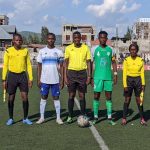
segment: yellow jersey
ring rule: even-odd
[[[145,85],[145,81],[144,68],[144,63],[142,58],[137,56],[134,60],[130,55],[129,57],[125,58],[125,59],[123,63],[123,86],[126,87],[127,87],[127,76],[135,77],[139,76],[141,77],[142,85]]]
[[[29,80],[33,81],[32,69],[29,53],[27,48],[22,48],[18,50],[17,50],[13,47],[11,47],[7,49],[4,54],[4,61],[2,75],[2,80],[6,80],[7,72],[10,71],[16,73],[20,73],[24,71],[27,71],[28,72]]]
[[[84,44],[80,45],[82,46],[78,48],[74,46],[74,43],[66,47],[65,52],[65,59],[69,59],[69,63],[68,68],[70,70],[80,71],[81,70],[87,69],[87,60],[90,60],[91,58],[91,54],[90,50],[88,46]]]

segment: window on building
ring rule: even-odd
[[[66,35],[66,40],[70,40],[70,35]]]
[[[148,33],[144,33],[144,39],[148,39]]]
[[[86,41],[87,39],[87,35],[82,35],[82,41]]]
[[[91,41],[94,41],[94,35],[91,35]]]

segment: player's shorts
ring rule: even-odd
[[[8,74],[7,81],[7,93],[10,94],[15,94],[17,89],[18,86],[21,92],[25,92],[28,93],[28,81],[27,77],[26,72],[18,73],[9,72]]]
[[[127,97],[131,97],[132,95],[134,89],[134,92],[136,97],[140,97],[140,94],[142,90],[142,86],[141,77],[140,76],[136,77],[127,76],[127,83],[128,91],[124,91],[124,96]]]
[[[45,96],[49,94],[50,88],[51,90],[51,95],[55,97],[55,96],[59,96],[60,94],[60,90],[59,83],[55,84],[49,84],[41,83],[41,92],[40,90],[41,94],[41,95]]]
[[[110,91],[108,92],[112,91],[113,87],[113,81],[111,80],[104,80],[98,79],[94,79],[94,92],[99,92],[106,91]]]
[[[87,74],[86,70],[77,71],[73,70],[68,70],[67,73],[67,77],[69,85],[68,86],[68,91],[71,92],[76,92],[76,90],[77,90],[82,93],[86,93],[87,91],[87,87],[86,83],[87,79]]]

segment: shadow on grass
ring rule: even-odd
[[[56,119],[56,111],[54,110],[50,111],[45,111],[45,119],[47,119],[49,120],[44,121],[47,122],[48,122],[48,121]],[[28,118],[30,119],[34,122],[38,120],[40,116],[40,113],[35,113],[37,114],[30,115]],[[67,109],[61,109],[61,114],[63,114],[66,110]],[[49,119],[47,118],[51,118]]]
[[[120,120],[123,116],[123,110],[116,110],[118,111],[113,111],[113,115],[114,121],[116,121]],[[132,110],[134,109],[128,109],[127,115],[126,116],[128,117],[132,115],[134,111]]]
[[[103,121],[107,120],[107,109],[103,109],[105,110],[99,110],[99,120],[95,123],[97,124]],[[116,110],[118,111],[113,110],[112,113],[113,122],[114,120],[115,122],[121,119],[123,115],[122,110]],[[131,109],[129,109],[127,114],[127,118],[128,117],[132,115],[134,111]],[[93,114],[92,112],[92,117],[90,118],[95,119],[93,118]]]
[[[150,110],[146,110],[144,113],[145,119],[146,121],[150,120]]]

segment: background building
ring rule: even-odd
[[[12,39],[14,34],[17,33],[17,30],[15,25],[8,25],[9,21],[9,18],[8,17],[4,15],[0,15],[0,50],[3,50],[1,51],[6,50],[4,49],[8,46],[11,46],[12,44]]]
[[[83,25],[75,24],[77,25],[73,24],[65,24],[64,26],[63,24],[62,39],[62,45],[68,45],[72,43],[73,41],[72,37],[74,32],[77,31],[79,31],[81,33],[82,39],[82,43],[85,43],[90,46],[91,45],[91,41],[94,41],[94,39],[96,32],[95,27],[91,25]]]
[[[0,25],[8,25],[9,23],[9,18],[5,15],[0,15]]]
[[[146,39],[144,40],[150,39],[150,18],[139,18],[135,24],[134,24],[133,28],[133,32],[135,36],[135,39]]]

